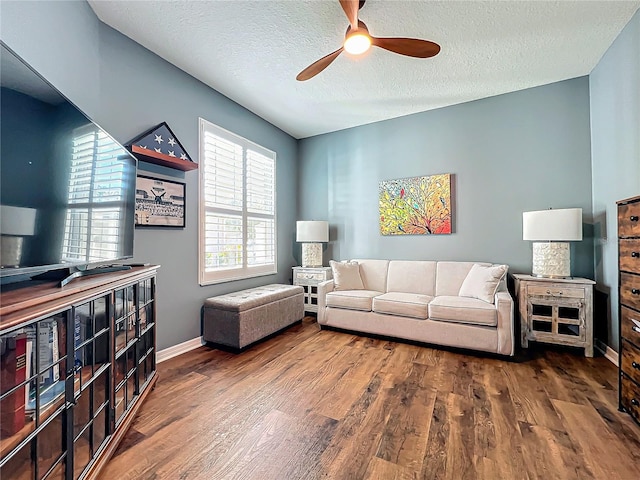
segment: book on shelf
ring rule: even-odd
[[[65,375],[64,370],[60,368],[59,359],[65,354],[65,346],[62,342],[66,342],[65,323],[65,318],[59,316],[38,322],[36,330],[35,325],[26,329],[26,352],[28,356],[26,362],[29,366],[26,378],[35,377],[26,384],[24,393],[25,403],[25,414],[28,418],[32,418],[37,405],[37,395],[39,399],[40,410],[46,407],[64,394],[65,386],[64,379]]]
[[[26,381],[26,352],[27,338],[24,332],[0,336],[1,345],[0,350],[0,384],[12,388]],[[5,438],[13,435],[25,426],[25,385],[16,389],[3,400],[0,410],[0,437]]]
[[[66,317],[62,316],[57,320],[58,332],[58,346],[59,356],[63,357],[67,355],[67,348],[66,344],[67,338]],[[63,381],[66,377],[65,369],[66,361],[62,368],[59,368],[59,379]]]
[[[59,367],[57,363],[59,359],[58,329],[57,320],[50,319],[39,322],[38,341],[38,370],[42,373],[39,380],[40,384],[49,385],[54,383],[60,380]]]
[[[74,320],[74,371],[80,370],[83,366],[87,364],[89,359],[86,358],[85,347],[78,348],[81,343],[86,339],[87,333],[87,326],[91,319],[85,315],[78,312],[77,311]]]
[[[65,391],[65,381],[58,381],[56,382],[39,388],[40,408],[40,412],[51,404],[64,395]],[[36,408],[36,401],[35,394],[32,394],[26,406],[26,413],[28,416],[32,416]]]
[[[26,352],[25,359],[26,357],[25,379],[30,378],[33,374],[33,338],[30,338],[28,334],[26,337]],[[25,406],[29,403],[31,392],[31,381],[26,383],[24,392],[25,398]]]

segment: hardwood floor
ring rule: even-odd
[[[541,349],[518,361],[434,349],[322,330],[309,316],[299,325],[238,355],[204,347],[159,364],[160,379],[101,478],[106,479],[398,479],[577,479],[636,480],[640,478],[640,428],[626,415],[617,411],[617,369],[603,357],[589,359],[575,353]]]

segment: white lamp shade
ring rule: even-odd
[[[32,208],[10,206],[6,205],[0,205],[0,234],[4,235],[23,236],[31,236],[35,234],[35,223],[37,210]]]
[[[329,242],[329,226],[327,221],[296,221],[296,242]]]
[[[569,209],[553,209],[527,212],[523,212],[523,240],[534,241],[559,241],[563,242],[572,241],[578,241],[582,240],[582,208],[571,208]]]

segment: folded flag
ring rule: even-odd
[[[167,122],[163,122],[128,142],[128,147],[132,153],[157,159],[171,162],[177,159],[193,162],[186,151],[182,146],[166,123]]]

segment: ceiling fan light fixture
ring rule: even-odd
[[[371,47],[372,41],[370,36],[365,33],[355,32],[347,37],[344,43],[344,47],[345,51],[353,55],[359,55],[365,53]]]
[[[370,36],[366,25],[358,17],[358,9],[363,7],[365,0],[338,0],[349,21],[349,25],[345,33],[345,39],[342,47],[311,64],[296,76],[297,81],[306,81],[323,71],[344,51],[354,56],[363,55],[372,45],[394,53],[417,58],[428,58],[437,55],[440,51],[440,45],[430,41],[419,39],[400,37],[391,37],[379,38]]]

